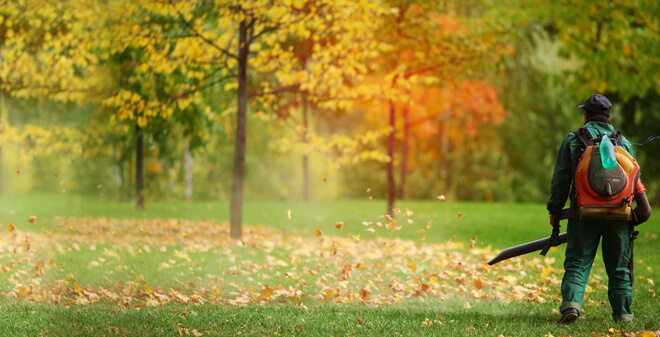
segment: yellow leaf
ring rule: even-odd
[[[6,226],[8,227],[8,231],[10,231],[10,232],[15,230],[15,226],[10,223]]]
[[[412,269],[413,272],[416,272],[417,270],[417,265],[411,262],[409,262],[408,265],[408,267]]]
[[[317,237],[322,235],[322,233],[317,227],[314,232],[315,236],[317,236]]]
[[[273,295],[274,291],[272,288],[269,288],[268,284],[265,284],[263,289],[258,297],[259,300],[267,300]]]

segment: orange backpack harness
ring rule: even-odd
[[[608,170],[602,166],[599,144],[600,138],[592,138],[588,130],[583,127],[574,133],[585,148],[579,160],[575,175],[576,193],[579,218],[583,220],[632,220],[632,204],[636,190],[645,190],[639,179],[640,173],[640,168],[636,160],[620,145],[623,138],[620,131],[613,132],[609,137],[614,146],[617,164],[612,170]]]

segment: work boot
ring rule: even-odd
[[[557,322],[557,323],[564,324],[568,324],[573,322],[579,317],[579,313],[576,309],[572,308],[568,308],[562,312],[562,316],[560,318]]]

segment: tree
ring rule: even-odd
[[[383,52],[379,70],[384,76],[384,84],[380,88],[381,97],[387,104],[389,132],[387,144],[387,153],[390,158],[387,167],[388,200],[387,213],[392,214],[397,192],[394,172],[396,137],[399,126],[397,120],[398,110],[403,110],[403,150],[401,184],[405,184],[408,168],[408,138],[410,134],[409,104],[414,90],[425,84],[449,84],[462,76],[469,77],[470,73],[468,70],[481,64],[487,59],[490,43],[475,35],[470,35],[468,30],[463,27],[449,5],[422,1],[393,1],[388,3],[391,8],[383,18],[378,35],[380,47]],[[401,186],[400,195],[406,195],[405,186]]]

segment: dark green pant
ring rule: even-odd
[[[563,277],[561,288],[563,300],[560,310],[563,311],[569,308],[576,308],[581,314],[585,290],[600,240],[602,239],[602,253],[604,262],[609,280],[608,287],[608,296],[612,310],[613,320],[618,321],[628,321],[634,319],[630,308],[632,300],[632,286],[630,278],[629,262],[630,256],[629,245],[630,235],[630,227],[628,223],[622,222],[604,222],[596,223],[580,221],[576,219],[570,219],[567,227],[568,241],[565,253],[566,257],[564,265],[565,273]]]

